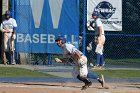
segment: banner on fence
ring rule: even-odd
[[[15,15],[16,13],[16,18],[18,26],[17,32],[16,49],[17,52],[37,53],[61,53],[61,49],[55,44],[55,39],[58,35],[62,35],[66,37],[68,41],[74,44],[78,47],[78,43],[79,37],[78,39],[79,31],[79,0],[15,0],[16,10]]]
[[[93,11],[98,11],[100,15],[101,20],[104,26],[105,31],[121,31],[122,29],[122,0],[87,0],[87,21],[88,23],[91,19],[92,21],[92,15]]]

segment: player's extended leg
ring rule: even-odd
[[[14,51],[11,51],[12,61],[12,65],[15,65],[14,55]]]
[[[90,84],[91,82],[86,77],[87,76],[87,70],[83,71],[85,68],[81,70],[80,70],[79,66],[75,66],[73,67],[72,76],[85,83],[84,87],[83,85],[81,90],[84,90],[87,89],[87,86],[85,85]],[[81,72],[81,75],[80,75]],[[82,73],[82,72],[84,72]],[[80,70],[80,71],[79,70]],[[82,71],[82,72],[81,71]],[[83,76],[82,76],[83,75]]]
[[[96,79],[97,79],[100,84],[101,82],[102,87],[104,87],[104,78],[102,74],[101,77],[101,78],[97,75],[93,73],[88,72],[90,73],[87,74],[87,78]]]
[[[105,64],[104,56],[103,53],[104,49],[102,48],[104,48],[105,40],[105,36],[103,34],[101,38],[101,43],[100,44],[102,45],[101,50],[102,50],[101,57],[100,66],[104,66]]]
[[[96,50],[95,51],[97,55],[97,64],[96,62],[97,66],[102,66],[104,63],[103,50],[103,46],[105,42],[105,36],[103,34],[98,41],[99,41],[96,47]]]
[[[7,65],[6,53],[4,52],[8,51],[8,41],[9,39],[7,34],[5,33],[3,33],[3,42],[2,47],[3,45],[2,52],[2,60],[5,65]]]
[[[2,62],[5,64],[3,65],[7,65],[6,59],[6,55],[4,50],[2,48],[2,52],[1,54]]]
[[[88,87],[92,85],[92,82],[87,79],[88,70],[87,69],[87,64],[82,65],[79,69],[80,69],[80,74],[78,75],[80,79],[81,77],[81,79],[85,84],[86,85],[82,86],[82,90],[84,90],[88,88]]]
[[[101,44],[97,44],[96,49],[95,51],[97,55],[96,66],[100,66],[102,64],[101,60],[103,52],[103,45]]]
[[[10,44],[10,48],[12,59],[12,65],[15,65],[15,59],[14,46],[14,38],[13,38],[9,41],[11,41]]]
[[[79,63],[79,78],[81,78],[85,84],[86,85],[82,86],[82,90],[87,89],[87,87],[91,86],[92,85],[92,81],[91,83],[87,78],[88,71],[87,66],[87,60],[86,56],[82,56],[78,63]]]

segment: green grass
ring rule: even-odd
[[[134,58],[136,59],[105,59],[106,63],[109,64],[128,64],[129,65],[140,64],[140,59],[138,58]]]
[[[41,77],[50,78],[57,77],[55,76],[49,75],[49,74],[37,71],[30,70],[21,68],[9,67],[0,67],[0,77],[14,77],[25,78],[29,77],[27,78],[37,78]]]
[[[134,59],[105,59],[105,64],[114,65],[123,65],[128,66],[126,65],[130,66],[135,67],[140,67],[140,58],[136,58]],[[96,62],[95,58],[92,62],[96,63],[94,62]]]
[[[102,74],[106,77],[111,78],[140,78],[140,70],[97,70],[93,71],[93,72],[100,75],[101,74]]]
[[[41,72],[37,71],[30,70],[21,68],[9,67],[0,67],[0,77],[10,77],[25,78],[38,78],[42,77],[47,78],[55,78],[58,76],[53,76],[46,73]],[[140,70],[94,70],[93,72],[99,75],[102,74],[107,78],[140,78]]]
[[[129,66],[136,67],[140,67],[140,59],[105,59],[105,64],[114,65],[120,65]],[[91,61],[95,63],[97,61],[95,60]]]

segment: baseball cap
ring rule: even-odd
[[[55,40],[55,42],[62,40],[63,43],[66,43],[66,38],[62,36],[58,36]]]
[[[54,40],[56,41],[63,40],[65,38],[63,36],[59,36]]]
[[[92,13],[92,17],[95,16],[99,17],[99,12],[95,11]]]
[[[7,15],[11,16],[11,13],[8,9],[5,13],[5,15]]]

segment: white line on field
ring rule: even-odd
[[[63,88],[64,88],[63,86],[59,85],[61,86],[32,86],[20,85],[0,85],[0,88],[5,88],[3,87],[8,88],[60,88],[58,89]],[[66,88],[73,88],[71,87],[65,87]]]

